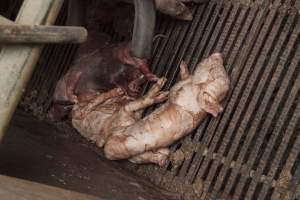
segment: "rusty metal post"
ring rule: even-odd
[[[10,45],[8,46],[3,46],[0,53],[0,128],[0,139],[2,138],[7,127],[23,93],[25,90],[26,85],[32,74],[34,67],[37,62],[43,47],[40,45]],[[41,1],[33,0],[24,0],[24,1],[16,19],[15,23],[29,25],[50,25],[54,23],[64,0],[45,0]]]

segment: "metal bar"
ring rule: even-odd
[[[217,42],[219,42],[219,38],[222,33],[224,33],[224,27],[225,23],[230,15],[235,14],[236,14],[238,9],[231,10],[233,9],[231,4],[225,3],[223,4],[223,8],[221,16],[219,16],[219,19],[216,24],[212,34],[211,34],[207,44],[204,49],[204,52],[202,57],[207,57],[213,52]]]
[[[284,96],[287,89],[287,85],[289,82],[290,78],[286,78],[288,79],[283,79],[283,83],[280,85],[284,86],[284,88],[279,90],[279,91],[275,99],[271,108],[272,108],[270,112],[271,118],[269,115],[267,118],[265,123],[266,127],[270,127],[272,122],[273,122],[273,118],[277,109],[274,106],[278,107],[281,100]],[[281,128],[279,127],[283,126],[283,122],[281,119],[276,125],[275,130],[271,137],[272,138],[269,138],[268,146],[261,159],[267,161],[273,148],[275,141],[276,137],[280,132]],[[299,28],[298,28],[296,29],[295,29],[290,37],[289,44],[288,42],[287,47],[288,47],[281,58],[281,61],[279,65],[283,68],[287,65],[283,62],[287,59],[294,47],[295,46],[293,46],[298,36],[299,32]],[[267,162],[260,162],[259,167],[258,165],[257,173],[253,176],[255,177],[262,173],[267,164]],[[291,76],[291,72],[292,74],[295,66],[292,66],[294,67],[289,67],[293,69],[293,70],[288,69],[289,76]],[[253,192],[253,184],[251,184],[250,187],[251,191],[249,195]],[[287,146],[285,145],[281,144],[282,148]],[[297,57],[293,58],[297,60]],[[285,116],[288,113],[284,113]],[[299,23],[298,21],[298,25],[299,27]],[[279,154],[281,153],[277,153],[277,155]],[[295,61],[292,62],[295,63]]]
[[[230,17],[232,17],[236,15],[238,9],[233,9],[233,12],[231,12],[231,4],[226,4],[222,14],[222,16],[220,16],[220,20],[217,25],[216,28],[216,29],[213,33],[212,37],[210,39],[213,43],[217,43],[215,42],[218,41],[216,37],[220,34],[226,34],[227,32],[228,31],[224,31],[222,32],[224,24],[227,20],[227,18],[229,15],[230,13]],[[190,158],[186,158],[181,168],[179,176],[183,178],[188,170],[188,166],[189,168],[192,159],[192,155]],[[193,140],[193,142],[196,146],[199,142],[199,139],[200,135],[201,135],[199,131],[196,131],[196,134]],[[206,52],[211,52],[213,44],[210,43],[206,49],[205,57],[207,57],[208,53]],[[205,131],[201,131],[202,134]],[[190,138],[191,136],[187,137]],[[208,122],[208,120],[205,121]],[[203,127],[202,125],[201,127]]]
[[[216,2],[214,1],[210,1],[208,5],[204,11],[203,18],[201,21],[200,25],[197,27],[195,36],[193,36],[193,39],[187,50],[186,54],[185,52],[184,60],[186,63],[190,63],[194,53],[201,40],[201,38],[205,32],[206,29],[208,28],[210,20],[214,14],[216,8]],[[191,68],[190,64],[189,67]]]
[[[0,83],[0,137],[1,140],[20,99],[22,94],[25,90],[27,83],[31,76],[32,72],[41,52],[42,48],[41,46],[20,46],[16,45],[14,46],[4,46],[0,54],[0,72],[1,76]],[[45,0],[41,1],[31,0],[25,0],[21,8],[15,22],[20,24],[37,25],[41,24],[48,25],[53,24],[63,3],[63,0]]]
[[[158,75],[157,72],[159,69],[158,64],[161,58],[164,54],[163,53],[165,52],[165,48],[171,35],[172,31],[175,26],[175,22],[173,21],[172,21],[169,23],[164,24],[167,28],[164,33],[165,36],[159,44],[158,48],[156,49],[156,46],[154,46],[155,50],[156,50],[155,53],[152,57],[151,69],[154,74]],[[143,92],[141,93],[145,94],[150,85],[150,83],[149,83],[143,88]]]
[[[267,119],[264,123],[264,130],[258,130],[259,124],[263,121],[262,117],[267,108],[270,103],[272,94],[275,90],[276,84],[279,80],[280,76],[286,65],[287,59],[292,49],[289,45],[286,49],[286,53],[282,56],[281,53],[285,45],[284,43],[288,35],[288,31],[286,31],[281,33],[281,35],[275,48],[272,52],[272,57],[271,55],[270,61],[266,67],[266,71],[263,76],[260,80],[264,80],[263,82],[267,81],[267,76],[272,75],[272,78],[270,82],[268,82],[269,87],[264,92],[264,97],[259,99],[260,106],[252,123],[249,132],[251,136],[247,136],[243,150],[242,154],[239,159],[241,159],[245,156],[248,145],[249,146],[248,142],[252,140],[254,133],[258,134],[255,144],[252,149],[248,149],[251,151],[251,155],[249,155],[249,159],[247,163],[247,167],[242,167],[242,171],[250,171],[253,166],[256,157],[259,153],[260,148],[264,140],[264,138],[267,133],[268,128],[274,119],[273,118],[275,114],[274,112],[270,112]],[[295,11],[294,14],[290,16],[283,30],[290,30],[292,23],[295,18]],[[243,176],[237,189],[239,191],[246,180],[246,177]],[[280,100],[283,96],[276,97],[277,103],[273,102],[273,106],[278,106]],[[260,180],[261,172],[260,170],[256,171],[254,177],[259,177],[256,179]],[[280,90],[281,91],[285,91],[287,85],[282,84]],[[276,66],[275,74],[270,74],[274,66]],[[261,82],[257,89],[261,92],[262,88]],[[253,189],[254,184],[250,183],[250,186],[248,190]],[[259,92],[254,101],[258,102]],[[283,59],[277,64],[279,56]],[[270,111],[276,111],[275,107]],[[251,101],[250,107],[252,103]],[[239,161],[242,162],[242,160]]]
[[[253,37],[247,37],[246,43],[243,47],[243,49],[239,51],[238,55],[245,55],[237,59],[239,63],[235,65],[235,71],[230,74],[232,85],[236,87],[235,85],[238,80],[239,75],[240,77],[240,72],[242,68],[246,62],[249,56],[245,56],[247,51],[251,50],[255,43],[256,36],[259,34],[260,27],[265,17],[265,10],[260,10],[258,14],[254,8],[253,12],[252,14],[251,12],[249,17],[248,15],[249,21],[245,24],[244,31],[249,31],[246,29],[252,28],[248,34],[249,35]],[[202,150],[207,144],[207,147],[211,144],[213,146],[208,148],[215,149],[218,145],[217,146],[218,139],[223,139],[223,137],[221,137],[221,133],[224,134],[224,131],[216,131],[216,134],[214,134],[215,130],[216,127],[219,130],[224,130],[225,128],[226,123],[224,123],[230,119],[231,118],[228,118],[230,114],[230,112],[228,112],[228,106],[233,107],[231,104],[233,103],[232,98],[228,98],[228,103],[226,106],[226,110],[224,113],[218,120],[221,120],[221,122],[219,125],[214,128],[209,126],[206,132],[208,136],[205,142],[206,144],[202,146]],[[205,159],[197,176],[202,177],[209,163],[209,160]],[[252,24],[252,16],[258,16],[260,17],[256,17],[254,21],[252,26],[249,25]],[[237,95],[234,90],[232,96]],[[212,124],[213,124],[217,123],[215,119]],[[228,63],[229,66],[234,64],[235,63],[230,64]],[[226,120],[222,120],[223,119],[228,119]],[[247,35],[246,32],[245,35]],[[214,132],[209,132],[212,131]],[[210,140],[213,139],[212,141]]]
[[[179,69],[179,64],[181,60],[183,59],[184,56],[184,54],[190,55],[196,47],[201,35],[204,34],[205,29],[208,25],[209,24],[210,15],[212,15],[213,14],[214,7],[216,5],[214,1],[209,2],[209,4],[206,5],[199,5],[198,9],[196,10],[197,11],[195,15],[194,20],[192,21],[192,24],[190,25],[190,30],[188,31],[187,37],[185,38],[185,42],[180,50],[179,54],[180,56],[178,56],[176,62],[177,63],[176,66],[172,66],[174,68],[171,78],[169,78],[171,81],[169,81],[166,83],[166,87],[169,88],[171,85],[175,83],[176,80],[176,75],[178,75],[177,71],[178,72]],[[167,173],[167,166],[169,165],[169,161],[163,170],[163,173],[167,173],[167,178],[164,179],[164,181],[172,182],[173,179],[175,174],[174,174],[174,170],[172,169],[171,173]],[[171,147],[171,151],[174,151],[175,150],[177,145],[176,144]],[[187,62],[191,59],[191,57],[189,58],[186,57],[184,59]],[[168,185],[171,185],[171,183],[165,183],[165,182],[161,184],[168,184]],[[192,52],[191,53],[186,53],[186,51]],[[204,19],[203,20],[200,20],[203,17]],[[200,24],[196,22],[202,22]],[[200,7],[200,9],[199,8]]]
[[[179,32],[178,33],[173,31],[174,34],[178,34],[177,40],[174,41],[174,48],[169,51],[170,55],[170,56],[166,61],[165,67],[166,66],[167,66],[166,69],[167,69],[164,74],[165,77],[170,77],[170,74],[174,74],[175,71],[175,74],[178,68],[175,68],[178,66],[174,66],[174,61],[178,59],[178,55],[183,47],[183,43],[187,41],[186,35],[191,25],[192,24],[188,23],[180,22],[179,26],[181,30],[175,30]],[[166,84],[166,88],[168,89],[172,86],[171,85],[167,83],[173,82],[171,81],[174,79],[170,78]],[[195,13],[196,9],[194,9],[193,15],[195,15]],[[171,40],[170,42],[172,42]]]
[[[197,9],[195,14],[194,15],[194,19],[191,23],[187,31],[183,34],[182,34],[184,37],[184,43],[180,46],[180,50],[178,54],[178,56],[176,56],[173,67],[176,69],[174,70],[173,70],[172,74],[168,75],[168,80],[171,80],[165,84],[168,89],[175,81],[179,71],[179,65],[180,61],[182,61],[186,51],[188,50],[191,44],[194,37],[195,37],[199,30],[198,28],[200,25],[201,20],[200,19],[204,17],[205,9],[206,8],[207,8],[206,4],[202,5],[200,5]]]
[[[196,30],[193,32],[189,31],[189,35],[188,39],[192,41],[187,42],[192,44],[185,44],[185,45],[187,49],[187,45],[193,45],[187,50],[192,50],[191,54],[196,47],[196,46],[199,41],[199,36],[201,36],[200,32],[204,34],[205,29],[209,24],[210,15],[212,15],[216,2],[214,1],[210,1],[207,9],[203,10],[203,9],[198,10],[196,17],[193,21],[194,22],[194,20],[199,19],[200,16],[204,16],[204,20],[200,21],[203,22],[198,26],[196,28],[194,23],[191,26],[192,30]],[[162,172],[167,174],[167,178],[162,179],[167,182],[165,182],[161,183],[166,185],[170,185],[173,180],[174,176],[176,172],[172,169],[170,173],[167,173],[167,166],[169,165],[169,161],[163,170],[164,171]],[[179,60],[176,66],[172,66],[173,69],[175,67],[174,71],[173,76],[168,82],[166,86],[167,88],[171,86],[176,80],[175,74],[176,75],[177,75],[176,71],[178,71],[179,64]],[[177,143],[171,147],[171,151],[174,151],[179,143]],[[190,58],[187,58],[183,59],[187,62],[189,62]],[[184,55],[182,54],[185,52],[181,52],[181,60]],[[206,5],[200,5],[200,7],[207,7]],[[170,71],[170,66],[169,69]]]
[[[196,66],[199,61],[203,56],[204,51],[209,41],[209,39],[213,33],[216,27],[215,27],[218,21],[220,12],[224,5],[224,3],[223,5],[224,0],[219,0],[216,6],[216,8],[211,18],[210,19],[209,24],[202,37],[200,43],[197,47],[196,51],[193,53],[195,53],[192,58],[189,64],[192,72],[193,72]]]
[[[0,43],[5,44],[19,44],[54,43],[82,43],[86,41],[87,35],[87,31],[85,28],[81,27],[54,26],[49,26],[27,25],[21,25],[14,24],[10,25],[0,25]]]
[[[274,145],[275,140],[275,136],[279,134],[286,119],[290,109],[291,109],[292,105],[295,101],[300,90],[300,75],[298,74],[297,78],[289,94],[287,100],[283,106],[283,109],[280,116],[275,128],[274,127],[275,132],[273,136],[268,144],[267,149],[264,153],[262,159],[268,160],[269,155],[270,157],[271,150]],[[276,155],[274,158],[267,176],[270,180],[274,178],[279,166],[280,161],[283,159],[283,155],[286,148],[292,148],[288,146],[288,144],[292,135],[298,131],[296,125],[299,119],[299,113],[297,108],[294,112],[291,120],[289,120],[289,125],[284,134],[283,133],[283,138]],[[290,171],[293,164],[295,160],[299,150],[299,146],[295,145],[294,146],[289,154],[289,157],[284,168],[285,170]],[[288,72],[288,76],[292,76],[294,72],[298,68],[300,60],[300,56],[299,45]],[[266,184],[264,184],[260,197],[266,197]],[[288,85],[290,79],[284,80],[284,85]],[[259,167],[259,171],[264,168],[263,162]],[[300,30],[300,26],[298,26],[297,35],[299,37]],[[300,138],[298,136],[297,139],[296,144],[298,143]]]
[[[158,63],[158,70],[156,70],[156,73],[160,76],[164,76],[166,71],[169,69],[167,69],[169,66],[167,64],[170,58],[173,54],[176,54],[174,46],[177,42],[179,38],[178,39],[180,33],[183,28],[181,25],[182,21],[181,23],[177,22],[174,27],[172,31],[169,39],[165,47],[163,56],[160,59]]]
[[[266,20],[266,22],[263,26],[257,39],[254,47],[252,50],[253,53],[250,54],[248,62],[244,64],[244,69],[234,93],[237,92],[235,96],[229,99],[240,103],[231,108],[233,115],[227,129],[225,129],[225,134],[226,136],[222,139],[222,143],[220,147],[216,146],[215,152],[217,152],[217,157],[222,155],[226,156],[227,149],[230,149],[228,153],[227,152],[227,157],[223,167],[222,168],[220,174],[220,178],[224,177],[227,170],[234,156],[236,150],[243,135],[243,131],[235,132],[238,125],[242,125],[240,122],[242,117],[243,109],[248,101],[251,97],[249,96],[252,89],[253,89],[256,78],[260,70],[257,70],[262,66],[254,66],[259,56],[264,45],[264,41],[268,34],[269,30],[272,26],[272,23],[275,18],[276,10],[270,12]],[[212,178],[216,171],[216,167],[221,159],[221,156],[220,159],[217,159],[209,173],[208,177],[207,182],[211,182]],[[244,92],[242,96],[240,96],[240,92]],[[253,73],[251,73],[250,69],[253,69]],[[271,45],[272,43],[268,44]],[[229,184],[225,185],[228,186]]]
[[[245,51],[244,50],[240,48],[245,48],[248,46],[246,45],[241,45],[245,43],[247,44],[249,37],[247,38],[248,33],[254,20],[258,13],[258,9],[257,7],[252,9],[251,10],[248,16],[246,11],[245,16],[246,20],[243,24],[242,29],[241,30],[237,30],[236,34],[237,34],[235,39],[228,43],[234,45],[233,49],[230,54],[225,57],[225,62],[229,55],[229,57],[228,62],[227,60],[226,65],[230,67],[234,65],[236,59],[241,51]],[[217,126],[226,113],[230,114],[226,112],[216,119],[210,122],[207,129],[206,130],[206,138],[205,136],[202,142],[202,145],[198,148],[196,157],[195,158],[187,175],[188,181],[191,182],[197,174],[199,171],[201,175],[202,174],[203,173],[198,170],[202,169],[202,166],[204,157],[202,156],[208,147],[208,146],[215,137],[213,133],[215,132],[215,129],[219,126]],[[238,76],[232,76],[231,74],[231,79],[232,85],[235,85],[237,80]],[[227,101],[223,103],[225,105],[229,102],[228,98]],[[221,132],[219,132],[219,136],[216,136],[216,138],[220,137]],[[202,176],[200,175],[199,175],[200,178]]]
[[[293,165],[296,160],[297,156],[300,152],[300,138],[297,130],[299,126],[300,116],[300,104],[298,103],[296,108],[295,109],[292,117],[290,121],[289,122],[288,126],[283,135],[284,135],[282,142],[277,152],[278,152],[271,167],[272,167],[268,175],[269,176],[273,177],[278,169],[278,165],[279,163],[283,158],[284,152],[287,147],[288,149],[288,145],[290,141],[291,140],[295,139],[295,142],[291,151],[290,151],[287,159],[279,177],[282,175],[285,176],[284,173],[288,172],[289,174],[291,171],[291,169]],[[298,101],[299,99],[299,91],[300,77],[298,74],[297,80],[294,85],[294,87],[292,90],[297,87],[298,89]],[[272,195],[272,199],[280,199],[280,194],[275,190]],[[264,197],[266,196],[266,192],[263,191],[259,197]],[[292,138],[293,135],[296,135],[296,138]],[[289,180],[290,183],[293,180]],[[292,178],[294,177],[289,177]]]
[[[30,83],[33,83],[34,87],[35,90],[39,91],[43,82],[45,81],[44,75],[42,74],[48,74],[50,70],[54,68],[54,66],[52,64],[53,60],[54,62],[54,57],[57,53],[56,52],[60,50],[59,45],[47,45],[47,47],[43,50],[40,57],[45,59],[39,59],[39,61],[37,64],[37,69],[35,69],[34,73],[38,75],[37,77],[32,77],[35,79],[31,79]],[[67,3],[65,2],[62,7],[61,10],[60,14],[57,18],[56,22],[55,23],[59,25],[64,25],[67,17],[66,14],[66,5]],[[27,91],[31,91],[33,89],[27,87]],[[32,84],[28,85],[31,86],[31,85]]]
[[[239,66],[234,69],[238,70],[243,68],[242,73],[230,99],[229,103],[226,107],[226,112],[230,112],[232,116],[231,118],[227,118],[227,121],[230,125],[222,123],[227,126],[227,130],[224,126],[221,130],[220,126],[218,127],[217,132],[223,132],[226,136],[223,138],[218,138],[218,140],[215,140],[211,148],[214,149],[214,152],[217,152],[217,159],[213,161],[213,164],[208,173],[208,177],[205,181],[206,183],[210,183],[218,167],[221,160],[222,155],[225,153],[227,148],[231,145],[233,140],[232,136],[234,136],[233,130],[237,124],[240,114],[241,113],[234,115],[235,111],[243,105],[239,104],[237,105],[241,97],[240,95],[244,88],[246,81],[251,73],[250,68],[245,67],[249,62],[252,66],[258,55],[259,50],[262,46],[262,42],[265,38],[270,25],[264,26],[265,19],[268,13],[268,9],[264,8],[261,12],[262,16],[258,22],[253,29],[256,32],[248,34],[252,39],[250,44],[249,42],[250,51],[244,52],[245,58],[241,61]],[[204,188],[204,195],[208,191],[210,184],[206,184]],[[230,160],[229,158],[225,164],[226,166],[231,163],[226,163]],[[246,52],[254,52],[250,54],[250,55]],[[207,168],[207,163],[204,167]],[[264,28],[261,30],[262,26]],[[250,90],[248,88],[247,92]]]
[[[71,52],[66,56],[68,56],[66,60],[65,58],[64,60],[61,64],[62,68],[59,72],[55,78],[57,79],[54,79],[53,77],[54,82],[57,83],[60,78],[61,77],[66,73],[72,62],[77,49],[77,46],[73,45],[72,46],[68,46],[68,52]],[[53,84],[52,84],[50,89],[48,91],[48,97],[47,101],[46,101],[43,106],[45,112],[49,110],[51,105],[52,99],[56,84]]]
[[[272,50],[274,42],[280,28],[280,25],[284,17],[280,17],[276,22],[272,29],[263,49],[259,54],[259,58],[254,67],[249,67],[253,69],[253,71],[250,78],[247,82],[247,86],[251,87],[250,86],[259,80],[260,80],[259,85],[255,88],[256,95],[252,96],[248,96],[251,91],[246,89],[244,91],[243,96],[240,100],[242,105],[246,103],[246,99],[250,101],[250,104],[247,106],[242,106],[240,111],[247,109],[244,113],[248,113],[243,118],[240,125],[237,129],[236,133],[237,137],[234,141],[231,147],[229,154],[229,160],[233,159],[236,153],[239,155],[239,159],[236,160],[235,165],[235,169],[231,175],[228,181],[230,183],[234,182],[237,175],[242,164],[243,158],[248,146],[250,145],[251,138],[254,136],[255,132],[246,132],[246,128],[251,121],[250,120],[252,116],[250,113],[256,113],[253,112],[258,101],[264,85],[268,79],[263,77],[259,78],[259,75],[263,73],[263,75],[268,77],[270,75],[270,71],[273,67],[264,67],[266,60],[267,56]],[[228,165],[225,165],[220,174],[221,179],[225,174],[228,169]],[[229,188],[231,188],[231,184],[226,184],[224,195],[227,191],[227,195],[229,192]],[[242,137],[246,137],[246,141],[242,144],[242,150],[239,150],[241,144],[240,143]],[[220,180],[216,186],[216,191],[221,187],[222,181]],[[237,187],[241,186],[240,182]],[[274,10],[273,14],[277,13]],[[270,19],[270,24],[272,21]]]
[[[213,25],[215,22],[218,14],[222,6],[222,2],[219,3],[221,4],[216,4],[216,2],[214,1],[210,1],[209,8],[208,10],[209,14],[207,14],[203,24],[201,24],[205,26],[201,26],[198,28],[201,28],[201,31],[197,32],[197,34],[194,40],[195,42],[192,43],[192,48],[190,48],[192,51],[188,53],[187,54],[186,58],[184,59],[186,63],[191,63],[192,59],[196,56],[193,55],[198,51],[197,49],[199,46],[200,44],[198,43],[203,41],[199,39],[201,35],[200,33],[204,34],[204,37],[208,37],[208,33],[209,32],[211,32],[214,27]],[[194,67],[190,64],[189,65],[190,71],[192,72]],[[174,150],[176,147],[176,145],[174,145]],[[174,84],[174,81],[177,79],[174,79],[173,82]],[[209,31],[207,32],[204,31]]]
[[[186,42],[188,41],[187,36],[194,33],[195,32],[190,32],[189,30],[194,27],[195,29],[194,23],[189,24],[191,23],[180,22],[182,23],[176,25],[175,29],[173,31],[172,38],[169,40],[167,48],[168,56],[164,56],[165,59],[161,59],[163,63],[159,65],[164,66],[159,68],[163,69],[163,76],[167,77],[174,76],[174,74],[178,69],[178,65],[174,64],[175,60],[177,60],[180,56],[182,59],[183,55],[182,48],[184,48]],[[177,172],[177,170],[173,168],[169,174],[168,179],[169,183],[170,182],[172,181]],[[166,84],[165,88],[168,89],[171,87],[170,83],[175,80],[173,79],[175,78],[169,78]],[[200,16],[196,14],[197,9],[193,9],[193,14],[196,18]],[[176,148],[174,144],[170,149],[173,153],[174,152]],[[166,173],[167,168],[166,167],[163,169],[163,173]],[[169,161],[166,165],[166,166],[169,165]],[[191,39],[191,36],[188,37]],[[178,63],[180,62],[175,62]]]
[[[206,29],[204,29],[202,30],[205,38],[207,38],[210,34],[207,33],[212,31],[215,27],[212,25],[215,24],[215,23],[220,10],[222,7],[222,3],[223,1],[219,2],[221,3],[217,5],[215,1],[211,1],[209,7],[211,8],[207,11],[209,11],[211,15],[207,15],[205,20]],[[198,45],[196,47],[195,45],[193,49],[194,51],[190,53],[192,54],[187,54],[190,56],[195,53],[197,52],[197,48],[199,45],[198,43],[203,40],[196,40],[196,42],[192,44]],[[188,57],[184,60],[188,63],[190,63],[190,61],[195,57]],[[193,71],[193,68],[191,64],[189,64],[190,71]],[[173,151],[175,150],[177,145],[173,145],[172,149]],[[199,32],[197,32],[197,36],[199,36],[200,36]],[[176,79],[172,80],[174,81],[170,81],[170,83],[174,82]],[[190,139],[190,136],[188,136],[188,139]],[[218,7],[214,9],[213,9],[214,7]],[[212,12],[210,11],[214,10],[214,12]],[[204,44],[202,43],[202,48]],[[201,28],[203,28],[202,26]],[[199,37],[195,37],[197,38]],[[205,32],[206,31],[208,32]],[[177,66],[178,68],[178,65]],[[166,171],[166,168],[165,169]]]

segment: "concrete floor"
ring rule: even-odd
[[[123,200],[158,200],[173,199],[178,197],[162,190],[142,179],[112,164],[92,151],[79,135],[71,136],[60,131],[53,126],[44,122],[38,121],[26,114],[22,113],[16,114],[0,148],[0,174],[11,176],[75,191],[93,195],[106,199]]]

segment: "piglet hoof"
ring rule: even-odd
[[[158,160],[160,161],[157,163],[159,166],[160,167],[164,167],[166,164],[168,160],[166,157],[165,159]]]
[[[132,84],[130,84],[126,86],[119,86],[121,89],[127,96],[132,97],[137,97],[139,95],[140,91],[140,89],[132,86],[134,85]]]
[[[96,140],[96,143],[97,147],[102,148],[103,147],[105,143],[104,139],[100,139]]]
[[[162,88],[166,82],[167,80],[167,79],[163,77],[164,78],[158,78],[155,84],[150,88],[149,93],[149,94],[153,94],[159,92]]]
[[[49,122],[50,122],[54,123],[59,121],[61,120],[56,117],[53,109],[52,109],[47,113],[46,118]]]
[[[75,95],[72,95],[72,99],[71,97],[72,102],[76,103],[80,102],[78,100],[78,97]]]
[[[155,82],[159,80],[159,79],[155,74],[149,73],[147,74],[145,74],[146,79],[150,81]]]
[[[170,154],[170,150],[166,148],[167,149],[161,149],[157,151],[159,152],[156,152],[156,162],[160,167],[164,167],[169,159]]]
[[[156,85],[158,85],[160,89],[163,87],[167,80],[167,78],[163,77],[162,78],[158,78],[157,81]]]
[[[187,21],[191,21],[193,19],[193,15],[191,11],[188,9],[187,9],[183,12],[182,13],[182,14],[175,16],[176,18]]]
[[[167,91],[161,91],[161,93],[160,91],[156,97],[154,97],[154,102],[156,103],[160,103],[168,99],[169,92]]]
[[[58,105],[54,105],[47,114],[46,118],[49,122],[54,123],[60,122],[66,120],[68,118],[68,114],[71,112],[72,108],[72,106]]]
[[[158,94],[164,85],[167,79],[165,78],[159,78],[155,84],[150,88],[146,95],[146,97],[151,98],[157,97]]]

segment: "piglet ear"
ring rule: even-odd
[[[198,96],[198,98],[201,108],[206,111],[205,112],[209,113],[215,117],[217,117],[219,112],[220,112],[224,109],[223,108],[213,97],[211,97],[208,93],[204,92]]]
[[[180,65],[180,76],[181,80],[184,80],[190,77],[190,73],[187,65],[183,60]]]

